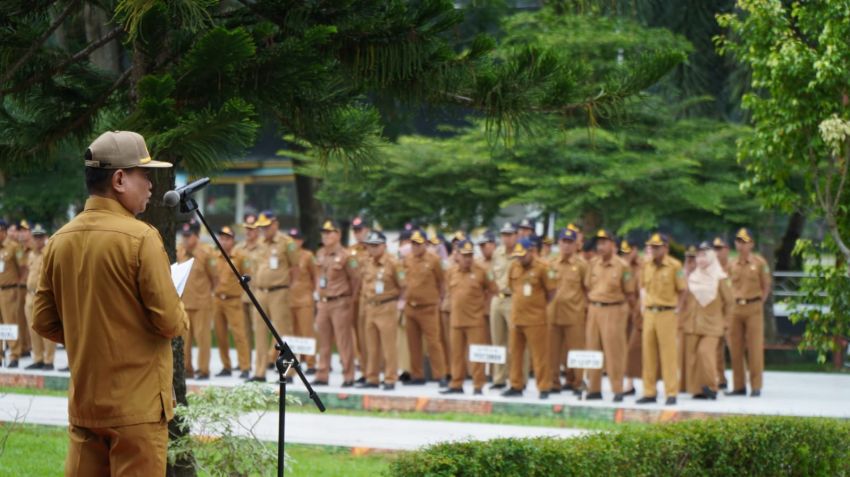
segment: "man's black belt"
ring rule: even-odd
[[[18,284],[17,287],[22,289],[26,289],[27,288],[26,284]]]
[[[18,286],[17,284],[12,284],[10,285],[4,285],[0,286],[0,290],[5,290],[15,288],[19,287]]]
[[[350,294],[344,294],[342,295],[333,296],[325,297],[321,297],[320,301],[323,302],[329,302],[337,300],[343,298],[351,296]]]
[[[282,286],[277,286],[266,288],[258,288],[259,291],[266,292],[271,292],[283,289],[287,289],[290,287],[287,285],[280,285]]]
[[[400,298],[397,296],[386,298],[382,300],[371,300],[367,303],[372,306],[379,306],[393,301],[397,301],[399,299]]]
[[[735,299],[735,303],[742,306],[756,302],[760,301],[763,299],[760,297],[753,297],[755,298],[743,299]]]
[[[591,301],[590,304],[594,306],[600,307],[604,307],[621,305],[626,302],[622,301],[614,302],[601,302]]]
[[[648,305],[647,310],[653,312],[660,312],[676,310],[674,306],[649,306]]]

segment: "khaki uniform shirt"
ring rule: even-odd
[[[40,253],[34,249],[29,252],[27,260],[29,271],[27,278],[26,287],[28,293],[33,293],[36,291],[41,272],[41,267],[43,255],[43,249]]]
[[[172,281],[168,259],[159,233],[150,225],[138,220],[115,200],[92,196],[86,201],[85,210],[54,234],[44,250],[42,274],[34,301],[34,331],[51,340],[65,345],[70,365],[69,410],[70,423],[82,427],[112,427],[160,421],[164,415],[169,421],[173,416],[172,369],[171,339],[188,330],[189,322]]]
[[[297,266],[299,271],[291,287],[290,296],[290,304],[291,308],[312,307],[314,304],[313,294],[316,288],[316,284],[318,279],[318,270],[315,257],[311,251],[306,249],[300,249],[298,252]]]
[[[450,314],[450,326],[454,328],[480,326],[486,326],[485,317],[489,307],[488,298],[497,291],[493,274],[479,263],[473,263],[468,272],[462,272],[459,266],[454,266],[447,277],[448,289],[453,298]]]
[[[27,264],[25,251],[17,241],[7,238],[0,246],[0,286],[7,287],[20,284],[25,272]]]
[[[588,298],[590,302],[615,303],[625,301],[627,295],[635,293],[636,289],[635,278],[628,263],[619,257],[613,256],[606,263],[600,255],[591,260],[588,272],[585,278],[585,287],[588,291]]]
[[[217,283],[214,292],[215,295],[223,299],[240,297],[243,293],[239,280],[234,274],[221,252],[217,252],[216,263]],[[251,260],[245,255],[234,247],[230,254],[230,258],[240,275],[248,274],[251,267]]]
[[[376,305],[384,302],[399,298],[404,284],[404,275],[398,263],[392,256],[385,252],[377,260],[371,259],[362,261],[362,295],[364,303]]]
[[[751,254],[748,260],[743,260],[739,256],[729,262],[729,276],[731,280],[732,290],[733,296],[735,300],[747,300],[762,297],[762,287],[769,288],[772,280],[769,267],[764,259],[758,255]]]
[[[443,267],[440,259],[436,255],[426,252],[420,258],[411,253],[403,260],[406,285],[405,299],[410,306],[439,305],[444,279]]]
[[[249,286],[252,291],[255,289],[255,285],[254,281],[258,260],[258,254],[262,246],[259,239],[250,245],[248,242],[241,242],[235,245],[233,249],[233,253],[239,252],[249,260],[251,265],[244,273],[248,275],[253,279],[249,281]],[[241,292],[242,303],[251,303],[251,302],[246,293]]]
[[[680,292],[687,288],[684,271],[681,262],[667,254],[658,265],[653,259],[644,264],[640,275],[641,285],[646,291],[645,302],[647,307],[677,307]]]
[[[554,312],[551,323],[559,325],[566,325],[581,324],[585,322],[587,310],[586,290],[584,284],[588,269],[588,264],[584,259],[575,254],[568,258],[558,256],[550,265],[556,278],[557,286],[555,296],[553,300]]]
[[[290,270],[296,266],[298,259],[298,247],[292,238],[279,232],[270,240],[263,240],[263,246],[257,249],[256,264],[256,287],[265,289],[290,285]]]
[[[733,303],[730,279],[719,280],[717,297],[705,306],[701,306],[693,294],[687,292],[685,304],[689,317],[684,326],[684,332],[690,334],[721,337],[724,335],[725,324]]]
[[[319,277],[319,292],[320,298],[332,298],[352,295],[358,291],[359,277],[359,263],[351,257],[346,249],[339,245],[330,251],[325,246],[317,252],[317,258]]]
[[[555,275],[542,259],[535,258],[527,269],[517,259],[512,263],[508,273],[509,278],[508,283],[513,297],[511,305],[512,325],[546,325],[546,309],[548,301],[548,294],[556,289]]]
[[[508,272],[512,262],[511,261],[509,254],[504,245],[499,245],[494,251],[492,259],[492,271],[494,275],[498,290],[498,293],[506,294],[510,294],[511,292],[508,282]]]
[[[212,303],[211,297],[218,274],[217,260],[211,247],[206,244],[198,243],[191,252],[181,245],[177,247],[177,262],[182,263],[194,257],[194,260],[184,290],[182,298],[186,310],[202,310],[210,307]]]

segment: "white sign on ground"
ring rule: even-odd
[[[578,350],[572,350],[568,352],[567,365],[568,368],[598,369],[602,369],[603,365],[603,353],[600,351]]]
[[[0,325],[0,340],[5,341],[13,341],[18,339],[18,334],[19,328],[17,324],[11,325]]]
[[[283,340],[287,343],[294,354],[312,355],[316,355],[316,339],[307,337],[287,336],[282,336]]]
[[[506,363],[506,348],[503,346],[475,345],[470,345],[469,350],[469,358],[470,362],[483,363],[502,364]]]

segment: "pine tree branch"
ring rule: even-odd
[[[65,61],[47,72],[24,81],[8,89],[0,90],[0,96],[7,94],[19,92],[24,90],[35,84],[63,71],[69,66],[87,58],[91,53],[105,45],[123,33],[123,27],[116,27],[105,36],[94,42]]]
[[[53,33],[73,12],[81,0],[72,0],[65,9],[59,16],[50,26],[44,34],[36,40],[24,54],[0,79],[0,84],[4,84],[13,77],[16,72],[26,63]]]

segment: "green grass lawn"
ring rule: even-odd
[[[0,456],[0,477],[62,477],[68,442],[66,428],[29,425],[19,425],[10,433]],[[360,477],[381,475],[395,454],[391,453],[380,453],[361,455],[353,455],[349,449],[332,447],[297,445],[287,445],[287,451],[291,458],[295,461],[287,475],[294,476]],[[5,435],[8,428],[6,423],[0,423],[0,439]]]

